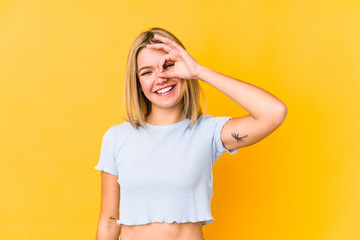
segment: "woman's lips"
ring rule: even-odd
[[[161,89],[161,90],[171,87],[171,89],[163,93],[160,93],[156,92],[160,90],[155,91],[155,93],[159,96],[166,96],[170,94],[174,89],[176,86],[177,85],[171,85],[169,86]]]

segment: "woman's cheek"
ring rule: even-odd
[[[143,77],[141,78],[140,79],[140,85],[142,86],[143,90],[148,90],[149,82],[146,78],[147,77]]]

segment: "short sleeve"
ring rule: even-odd
[[[218,158],[223,154],[227,152],[231,154],[235,154],[238,150],[239,149],[230,150],[226,149],[223,144],[221,138],[221,132],[223,128],[223,126],[233,117],[215,117],[211,118],[211,122],[212,121],[211,125],[213,132],[212,139],[214,155],[214,159],[213,163],[215,163]]]
[[[115,149],[115,139],[113,133],[113,127],[111,127],[111,128],[107,130],[103,136],[101,145],[100,158],[98,163],[94,168],[97,170],[103,171],[114,175],[118,175],[118,171],[117,171],[115,159],[114,155]]]

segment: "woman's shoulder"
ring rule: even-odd
[[[135,133],[136,129],[128,122],[124,122],[119,124],[114,124],[109,127],[105,134],[105,136],[109,136],[107,138],[111,139],[111,141],[115,141],[115,142],[118,146],[120,143],[120,145],[127,141],[127,139]]]
[[[204,124],[210,121],[214,118],[212,115],[208,115],[204,114],[202,115],[200,115],[197,121],[198,124]]]
[[[223,124],[227,122],[231,117],[225,116],[216,116],[216,117],[212,115],[202,115],[198,118],[197,123],[198,126],[203,126],[206,128],[213,128],[220,124]]]
[[[205,115],[200,115],[198,119],[198,120],[203,121],[218,121],[222,119],[228,118],[232,118],[233,117],[225,116],[219,116],[207,115],[203,114]]]
[[[110,130],[115,134],[121,134],[121,135],[129,133],[136,130],[131,124],[131,123],[127,121],[122,123],[112,125],[109,129]]]
[[[198,120],[202,121],[213,117],[214,116],[210,115],[203,114],[199,116]]]
[[[197,120],[195,126],[194,124],[195,129],[204,129],[204,128],[206,129],[211,121],[211,120],[213,117],[214,116],[210,115],[202,114],[204,115],[200,115]]]

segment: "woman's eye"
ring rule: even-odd
[[[150,71],[145,71],[147,72],[144,72],[140,75],[142,76],[146,75],[150,73]]]
[[[170,63],[172,64],[168,64],[163,67],[166,68],[174,65],[174,63]]]

